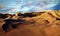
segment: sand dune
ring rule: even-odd
[[[1,12],[0,17],[0,36],[60,36],[60,11],[58,10],[54,10],[56,11],[51,11],[37,12],[26,13],[22,14],[24,13],[11,14],[2,14]]]

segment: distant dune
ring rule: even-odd
[[[40,12],[35,12],[23,13],[9,14],[4,14],[0,13],[0,36],[60,36],[60,10],[53,10],[49,11],[50,10],[46,11]]]

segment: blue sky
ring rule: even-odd
[[[47,9],[48,10],[60,10],[60,0],[0,0],[0,13],[10,13],[23,12],[33,12],[42,11]]]

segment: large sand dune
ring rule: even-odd
[[[51,11],[38,12],[24,13],[10,14],[4,14],[0,13],[0,36],[60,36],[60,10],[56,10],[54,11],[55,10]]]

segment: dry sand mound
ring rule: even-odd
[[[0,17],[0,36],[60,36],[60,11],[59,10],[57,11],[50,11],[38,12],[24,13],[25,14],[21,13],[13,14],[14,15],[8,14],[9,15],[4,14],[0,15],[1,16],[6,16],[4,17]]]

